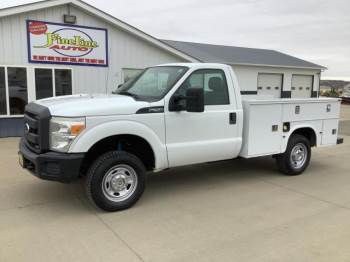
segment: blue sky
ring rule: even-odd
[[[350,80],[350,0],[344,0],[252,0],[180,0],[172,1],[150,0],[145,1],[139,0],[85,0],[90,4],[158,38],[208,43],[249,47],[273,49],[329,67],[322,75],[324,79],[339,79]],[[35,2],[31,0],[1,0],[0,8],[26,3]]]

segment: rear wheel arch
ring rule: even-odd
[[[298,128],[297,128],[290,134],[289,139],[295,135],[299,135],[303,136],[309,140],[310,144],[311,147],[316,146],[317,146],[317,138],[316,131],[311,127],[300,127]]]

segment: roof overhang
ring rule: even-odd
[[[0,18],[38,10],[42,9],[51,8],[57,6],[69,4],[80,8],[84,10],[90,14],[96,16],[105,21],[117,27],[122,30],[134,35],[139,38],[172,54],[189,62],[198,62],[199,60],[172,47],[168,45],[154,37],[114,17],[101,10],[82,1],[78,0],[46,0],[18,6],[11,7],[0,10]]]
[[[243,63],[226,63],[232,66],[248,66],[265,67],[270,67],[283,68],[300,69],[318,70],[319,70],[323,71],[329,69],[326,67],[303,67],[297,66],[279,65],[263,64],[259,64]]]

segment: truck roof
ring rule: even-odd
[[[230,67],[229,65],[220,63],[169,63],[165,64],[161,64],[156,66],[183,66],[191,68],[195,67],[202,68],[214,67],[215,68],[225,68]]]

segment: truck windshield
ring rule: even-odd
[[[162,98],[172,87],[184,74],[188,69],[187,67],[177,66],[160,66],[158,67],[153,67],[145,69],[142,73],[133,79],[129,81],[124,84],[114,92],[115,94],[128,95],[140,100],[152,101],[156,101]]]

